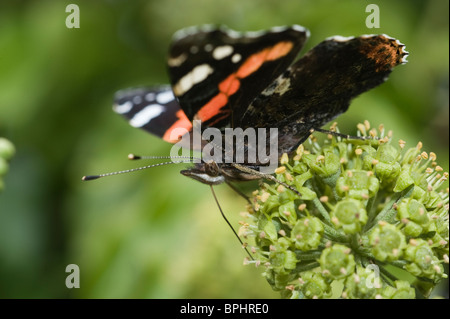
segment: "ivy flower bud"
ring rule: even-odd
[[[350,253],[351,249],[345,246],[338,244],[336,244],[331,247],[324,249],[320,257],[319,261],[322,269],[322,273],[327,277],[334,279],[341,279],[346,277],[353,273],[356,265],[354,260],[354,256]]]
[[[331,212],[331,219],[338,229],[342,228],[345,234],[354,234],[361,231],[362,226],[366,224],[368,218],[366,211],[362,202],[357,200],[351,199],[346,199],[337,203],[335,207]]]
[[[350,170],[345,173],[337,180],[336,189],[339,196],[343,197],[347,195],[350,197],[357,199],[368,199],[374,196],[378,192],[379,186],[379,180],[371,174],[368,174],[368,171],[361,170]]]
[[[286,249],[289,248],[282,244],[279,244],[272,248],[270,252],[268,260],[270,264],[270,267],[274,269],[278,273],[285,274],[289,274],[289,272],[295,268],[297,262],[295,253]]]
[[[333,177],[337,178],[336,173],[337,175],[340,171],[339,157],[330,149],[325,149],[322,155],[318,155],[308,154],[304,155],[304,160],[308,165],[314,173],[325,179],[331,179],[331,183],[333,181]]]
[[[405,266],[405,269],[415,276],[428,278],[436,282],[445,276],[443,267],[439,260],[435,255],[430,247],[427,242],[421,239],[410,241],[405,251],[405,259],[411,262]]]
[[[318,299],[327,298],[331,297],[332,291],[331,287],[327,278],[326,278],[320,273],[312,271],[305,271],[299,279],[300,283],[299,288],[304,297],[310,299]]]
[[[345,288],[343,293],[346,298],[353,299],[373,299],[379,291],[379,283],[380,279],[374,275],[373,271],[364,267],[357,265],[355,273],[347,277],[345,281]]]
[[[416,237],[423,233],[427,231],[429,226],[430,222],[426,208],[423,204],[413,198],[408,200],[404,199],[398,206],[398,211],[399,219],[403,221],[406,224],[404,229],[405,235],[409,236]]]
[[[295,247],[303,251],[307,251],[312,250],[317,248],[321,242],[322,236],[324,231],[324,227],[322,223],[318,218],[314,217],[305,217],[298,220],[295,224],[291,232],[291,237],[295,243]]]
[[[392,261],[397,260],[403,255],[403,251],[406,246],[405,237],[403,233],[393,225],[388,223],[380,222],[374,229],[371,233],[369,237],[370,243],[372,246],[372,253],[378,260],[383,261]]]
[[[410,285],[407,281],[395,281],[394,284],[395,288],[389,285],[385,285],[383,289],[381,294],[382,298],[387,299],[411,299],[415,298],[415,290]]]
[[[398,174],[400,173],[401,167],[399,163],[396,160],[398,156],[398,150],[390,144],[383,144],[378,148],[374,159],[378,160],[375,166],[375,172],[378,177],[381,181],[390,181],[397,177]]]
[[[414,183],[414,179],[412,178],[410,170],[412,170],[411,169],[410,165],[405,165],[402,169],[397,180],[393,190],[395,191],[393,192],[399,192],[405,190],[406,188]]]

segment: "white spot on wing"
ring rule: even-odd
[[[194,54],[198,53],[199,49],[197,46],[193,46],[191,47],[190,48],[190,53]]]
[[[342,36],[338,35],[337,36],[333,36],[325,39],[326,40],[332,40],[338,42],[346,42],[355,38],[353,36],[347,37]]]
[[[240,54],[237,53],[233,55],[231,59],[233,63],[236,63],[240,61],[242,57]]]
[[[123,114],[127,113],[132,109],[133,105],[134,104],[130,101],[127,101],[127,102],[120,104],[114,104],[113,108],[115,112],[119,114]]]
[[[168,59],[168,65],[171,67],[177,67],[181,65],[187,58],[187,54],[183,53],[177,57],[172,57]]]
[[[276,27],[272,27],[270,30],[270,32],[278,33],[286,31],[289,27],[285,26],[274,26]]]
[[[136,96],[134,96],[133,99],[133,103],[136,104],[140,104],[142,101],[142,97],[138,95]]]
[[[188,27],[177,31],[173,36],[173,41],[177,41],[188,36],[190,36],[200,32],[208,32],[212,31],[216,29],[216,25],[209,25],[207,24],[205,25]]]
[[[309,38],[310,34],[309,30],[302,26],[298,25],[292,25],[291,28],[296,31],[301,32],[305,32]]]
[[[275,80],[272,84],[261,93],[262,94],[266,96],[270,96],[274,94],[278,94],[281,96],[283,95],[291,89],[291,85],[290,78],[281,76]]]
[[[361,37],[359,38],[369,38],[379,36],[378,34],[364,34],[359,36]]]
[[[129,123],[134,127],[141,127],[147,124],[148,123],[153,119],[158,116],[164,111],[164,107],[158,104],[150,104],[140,111],[133,116]]]
[[[149,102],[153,102],[155,99],[155,93],[151,92],[145,95],[145,99]]]
[[[229,45],[226,45],[222,46],[216,47],[212,53],[214,59],[219,60],[220,60],[232,54],[233,52],[233,47]]]
[[[204,80],[207,76],[213,72],[213,70],[208,64],[205,64],[198,66],[191,71],[192,75],[193,81],[195,84],[200,82]]]
[[[213,45],[211,44],[207,44],[204,46],[204,50],[207,52],[208,52],[212,51],[213,47]]]
[[[197,66],[188,73],[181,78],[176,84],[173,89],[174,93],[178,96],[180,96],[184,94],[196,84],[201,82],[207,78],[214,70],[207,64],[202,64]]]
[[[380,34],[383,36],[391,40],[399,41],[397,39],[390,36],[386,34]]]
[[[224,32],[231,38],[240,38],[244,35],[242,34],[244,33],[236,31],[231,29],[223,28],[221,28],[223,32]]]
[[[303,32],[307,34],[305,35],[309,38],[310,34],[309,30],[299,25],[293,25],[291,26],[280,26],[272,27],[271,29],[267,30],[252,31],[244,32],[240,32],[230,29],[225,28],[221,28],[222,31],[226,32],[227,35],[232,38],[240,38],[244,37],[255,38],[263,36],[269,32],[274,33],[280,33],[285,31],[291,29],[298,32]]]
[[[267,30],[260,30],[258,31],[251,31],[243,33],[244,36],[252,38],[256,38],[264,35],[267,34]]]
[[[156,96],[156,101],[160,104],[166,104],[173,100],[174,100],[174,96],[172,91],[170,90],[168,91],[167,91],[160,93]]]
[[[275,93],[279,94],[281,96],[283,95],[291,89],[291,81],[289,77],[285,78],[281,78],[280,81],[279,85],[277,87],[274,92]]]

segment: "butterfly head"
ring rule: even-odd
[[[208,162],[197,163],[194,167],[179,172],[185,176],[186,176],[201,182],[205,184],[212,185],[217,185],[225,182],[225,178],[222,174],[221,170],[218,164],[212,160]]]

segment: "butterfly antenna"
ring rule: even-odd
[[[191,163],[187,161],[170,161],[172,162],[167,162],[159,163],[131,169],[113,172],[103,174],[95,175],[87,175],[82,177],[83,182],[84,181],[88,181],[93,180],[104,177],[122,174],[138,171],[154,167],[172,164],[185,163]]]
[[[319,128],[312,128],[310,133],[317,132],[325,134],[329,134],[334,136],[339,137],[346,139],[366,140],[379,140],[380,138],[376,136],[354,136],[340,133],[335,131],[327,130]]]
[[[243,247],[250,258],[252,260],[254,260],[252,256],[248,250],[247,250],[246,246],[242,241],[234,229],[231,224],[226,217],[222,210],[215,193],[212,185],[210,185],[211,190],[214,198],[222,216],[228,225],[232,230],[234,234],[239,241],[242,247]]]
[[[131,160],[139,160],[144,159],[142,160],[155,159],[177,159],[175,160],[182,159],[186,159],[192,161],[201,161],[201,158],[196,157],[192,156],[142,156],[134,154],[133,155],[132,153],[128,155],[128,159]]]

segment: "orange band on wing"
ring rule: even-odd
[[[260,68],[263,63],[267,61],[272,61],[282,57],[289,53],[292,49],[293,45],[292,42],[280,42],[272,47],[267,48],[257,53],[250,56],[241,66],[236,73],[238,78],[244,78],[248,76],[253,73]]]
[[[228,96],[224,93],[220,92],[209,101],[206,105],[201,108],[197,114],[198,118],[202,121],[206,121],[217,115],[222,107],[225,106],[228,101]]]
[[[240,82],[235,73],[233,73],[219,84],[219,91],[226,94],[227,96],[231,96],[233,94],[238,90],[240,86]]]
[[[192,125],[191,121],[187,118],[186,114],[181,110],[180,110],[175,114],[178,118],[178,120],[167,130],[166,131],[163,137],[163,141],[164,140],[171,143],[177,143],[181,138],[184,134],[192,130]],[[176,130],[179,129],[179,132],[173,130]]]
[[[267,55],[270,48],[267,48],[255,54],[254,54],[247,58],[247,59],[241,66],[236,73],[237,77],[240,78],[244,78],[248,76],[258,70],[265,60],[265,58]]]
[[[271,48],[266,58],[266,61],[270,61],[278,59],[286,55],[291,51],[293,47],[293,43],[289,41],[283,41],[285,42],[280,42]]]
[[[266,48],[248,57],[236,72],[227,77],[226,79],[219,83],[219,93],[215,96],[205,105],[198,111],[197,116],[201,121],[207,121],[220,113],[222,108],[228,103],[228,97],[236,93],[241,85],[239,80],[247,77],[259,69],[264,62],[278,59],[288,54],[293,49],[293,43],[289,41],[282,41],[271,47]]]

